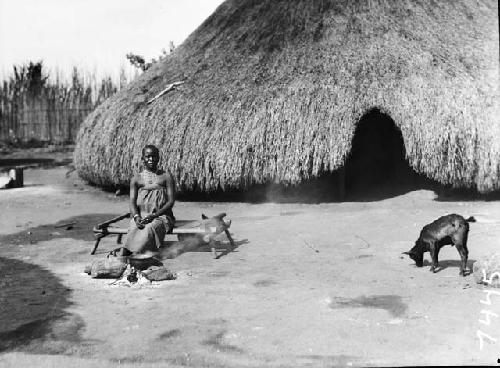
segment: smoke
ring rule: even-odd
[[[195,251],[202,246],[206,244],[206,243],[201,236],[193,236],[187,237],[174,243],[167,248],[160,248],[160,259],[170,259],[175,258],[181,254],[187,252],[191,251]]]

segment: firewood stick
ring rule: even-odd
[[[175,88],[175,87],[184,83],[184,81],[179,81],[170,84],[151,99],[146,103],[150,104],[151,103],[166,93]]]
[[[97,229],[101,229],[108,226],[113,223],[117,222],[125,218],[130,217],[130,212],[127,213],[123,215],[121,215],[110,220],[104,222],[97,225],[96,226]]]

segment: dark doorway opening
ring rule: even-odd
[[[356,128],[352,143],[352,148],[345,165],[345,190],[347,199],[366,197],[385,197],[402,193],[429,182],[427,178],[416,173],[409,165],[406,159],[406,152],[401,132],[389,115],[381,113],[378,109],[374,109],[362,117]]]

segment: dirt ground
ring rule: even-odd
[[[500,319],[492,315],[490,325],[478,321],[486,319],[486,309],[500,315],[500,296],[492,295],[490,305],[483,304],[488,288],[475,284],[473,275],[458,277],[458,251],[448,246],[440,252],[441,270],[435,274],[429,273],[429,264],[419,269],[401,252],[411,248],[422,226],[447,213],[477,216],[469,234],[470,268],[474,261],[500,248],[500,201],[437,201],[434,192],[421,190],[379,201],[310,204],[177,202],[174,211],[178,219],[199,219],[202,212],[208,215],[227,212],[237,249],[214,260],[206,247],[181,253],[175,258],[165,260],[166,267],[178,273],[178,279],[141,287],[109,285],[113,280],[93,279],[83,273],[84,266],[117,246],[113,237],[104,238],[96,255],[89,255],[94,243],[92,227],[99,222],[127,211],[127,196],[116,197],[84,183],[67,166],[25,169],[25,188],[0,191],[0,367],[116,367],[297,367],[439,365],[496,365],[500,354]],[[486,334],[497,341],[485,339],[481,350],[478,332]],[[167,241],[165,247],[177,247],[176,242]]]

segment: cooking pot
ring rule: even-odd
[[[139,270],[144,270],[150,267],[151,266],[163,266],[162,262],[155,257],[155,254],[133,254],[128,257],[128,263],[135,268]]]

